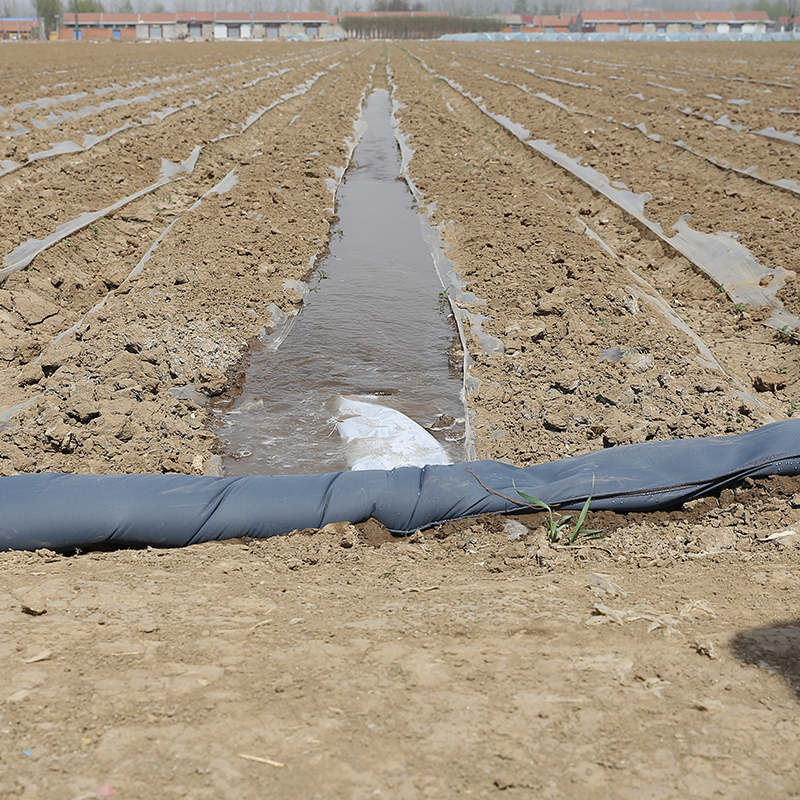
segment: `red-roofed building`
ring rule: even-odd
[[[37,39],[41,38],[41,34],[38,19],[30,18],[0,18],[0,40],[20,40]]]
[[[520,14],[515,13],[503,14],[493,14],[494,18],[503,23],[504,27],[502,28],[503,32],[520,32],[525,23],[525,18]]]
[[[197,39],[212,38],[214,31],[214,12],[199,11],[197,12],[179,12],[176,16],[176,35],[181,38]]]
[[[629,25],[628,17],[626,12],[606,11],[580,11],[574,20],[572,30],[583,33],[596,33],[611,32],[618,33],[621,29]]]
[[[560,14],[556,15],[525,15],[522,17],[523,23],[519,30],[521,33],[565,33],[570,31],[570,25],[574,23],[576,15],[566,14]]]
[[[344,37],[344,32],[338,25],[338,20],[324,12],[285,12],[275,13],[253,12],[183,12],[160,14],[130,14],[78,13],[76,29],[75,15],[67,14],[59,33],[59,38],[166,40],[185,39],[209,39],[220,40],[282,38],[297,35],[313,39],[332,34]]]
[[[766,12],[760,11],[712,12],[705,12],[697,11],[696,15],[698,19],[698,24],[702,26],[702,31],[710,33],[727,33],[732,32],[749,34],[765,32],[769,23],[769,18]]]
[[[137,38],[137,25],[141,15],[134,14],[78,13],[77,18],[77,29],[75,24],[76,16],[67,12],[58,33],[58,39],[65,39],[82,38],[97,40],[108,39],[125,40],[133,40]]]
[[[580,11],[570,29],[582,33],[731,33],[754,34],[765,33],[769,22],[768,15],[764,11],[735,12],[703,12],[687,11],[683,12],[651,11]]]

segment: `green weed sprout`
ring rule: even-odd
[[[549,541],[553,544],[559,543],[561,535],[575,515],[573,514],[563,515],[556,518],[553,508],[542,500],[521,492],[513,483],[516,493],[522,498],[523,504],[533,508],[538,508],[547,512],[548,516],[547,524]],[[592,489],[583,506],[571,531],[563,538],[567,546],[573,545],[580,535],[589,540],[604,538],[595,534],[601,533],[603,529],[584,529],[583,527],[593,496],[595,481],[594,474],[592,480]],[[486,486],[471,468],[467,466],[466,471],[476,479],[483,489],[490,493],[502,498],[513,504],[520,505],[520,502]]]
[[[547,522],[548,538],[551,543],[558,543],[563,532],[575,515],[571,514],[556,517],[552,507],[541,500],[519,490],[514,486],[519,496],[529,504],[538,507],[547,512],[548,518]],[[586,538],[601,538],[593,535],[600,533],[603,529],[584,529],[583,526],[590,507],[593,494],[595,480],[593,475],[592,486],[592,491],[585,502],[570,533],[565,536],[566,545],[572,545],[580,535]]]

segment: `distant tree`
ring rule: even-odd
[[[424,11],[424,4],[420,1],[410,4],[405,0],[376,0],[373,4],[373,10],[381,12],[399,12]]]
[[[102,4],[99,0],[76,0],[76,2],[70,4],[70,9],[74,9],[77,8],[78,13],[101,13],[105,10]]]
[[[32,0],[37,18],[44,19],[45,33],[47,35],[57,29],[57,21],[61,17],[62,9],[60,0]]]
[[[502,22],[485,17],[444,15],[440,16],[414,16],[400,12],[398,15],[367,17],[344,16],[341,24],[351,38],[367,39],[386,38],[396,39],[417,38],[437,38],[447,33],[457,33],[501,30]]]
[[[550,3],[545,0],[542,6],[541,11],[541,15],[545,16],[548,15],[561,15],[563,6],[561,2],[558,2],[551,6]]]
[[[309,0],[309,12],[315,12],[324,13],[327,11],[326,4],[326,0]]]
[[[776,0],[772,2],[768,0],[759,0],[751,6],[751,10],[758,11],[765,11],[771,20],[776,20],[781,16],[788,16],[790,13],[790,3],[780,0]]]
[[[131,0],[124,0],[120,7],[120,12],[128,14],[134,13],[134,8]]]
[[[527,14],[527,0],[515,0],[513,12],[516,14],[525,15]]]
[[[157,2],[153,4],[152,13],[158,13],[156,14],[165,13],[166,10],[164,6],[161,2]]]

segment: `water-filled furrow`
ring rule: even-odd
[[[387,91],[376,91],[369,97],[364,113],[366,130],[337,194],[337,216],[328,255],[321,259],[311,280],[303,308],[287,335],[251,353],[242,393],[226,408],[216,408],[221,417],[218,433],[230,454],[224,469],[229,475],[315,473],[346,469],[354,462],[335,424],[343,416],[342,397],[365,400],[399,411],[424,427],[431,428],[451,460],[463,460],[463,430],[460,369],[451,368],[447,353],[456,336],[428,246],[423,239],[414,201],[400,175],[400,162],[390,116],[391,108]]]

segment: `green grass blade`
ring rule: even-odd
[[[590,505],[592,499],[590,495],[585,502],[579,515],[572,535],[573,540],[578,534],[581,530],[582,525],[586,518]]]
[[[567,538],[568,543],[571,545],[580,534],[595,533],[599,533],[601,530],[583,531],[582,527],[588,513],[593,495],[593,493],[595,482],[595,478],[593,474],[592,487],[590,494],[585,502],[577,519],[576,524],[572,532]]]
[[[550,506],[544,502],[539,499],[525,493],[516,488],[515,484],[514,487],[520,497],[528,503],[535,505],[545,510],[550,511]]]

